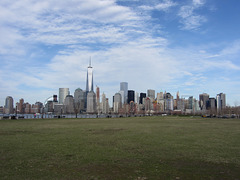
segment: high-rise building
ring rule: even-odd
[[[119,93],[121,94],[122,104],[123,106],[124,102],[124,91],[120,90]]]
[[[109,112],[109,106],[108,97],[107,99],[104,93],[102,95],[102,101],[100,105],[101,113],[106,114],[110,113]]]
[[[222,93],[220,93],[221,101],[222,105],[222,109],[226,108],[226,94]]]
[[[96,105],[97,107],[96,106],[98,114],[100,113],[100,89],[97,85],[96,90]]]
[[[225,108],[226,108],[226,95],[223,93],[219,93],[221,94],[217,94],[216,100],[217,106],[217,110],[220,111]]]
[[[69,114],[75,113],[74,104],[74,100],[72,95],[67,95],[64,101],[65,111],[68,115]]]
[[[24,103],[24,99],[22,97],[19,101],[17,108],[17,111],[18,109],[19,113],[24,114],[25,109],[24,105],[25,107]]]
[[[214,98],[209,98],[209,106],[211,111],[215,111],[216,109],[216,99]]]
[[[135,97],[135,92],[132,90],[128,90],[128,97],[127,102],[129,105],[132,100],[134,103]]]
[[[201,110],[206,110],[208,108],[209,100],[209,95],[206,93],[201,94],[199,96],[200,106]]]
[[[83,90],[79,88],[75,90],[74,94],[74,98],[75,108],[78,113],[79,113],[79,112],[84,110],[85,100],[85,91],[83,91]]]
[[[87,113],[96,113],[96,95],[93,91],[89,91],[91,92],[88,92],[87,97]]]
[[[30,114],[31,112],[31,104],[27,103],[26,102],[25,112],[26,114]]]
[[[86,93],[93,91],[93,67],[91,67],[91,61],[90,59],[89,64],[87,71],[87,75],[86,88]]]
[[[137,92],[135,92],[135,97],[134,102],[138,104],[139,104],[139,93]]]
[[[116,93],[114,96],[114,98],[113,109],[115,113],[118,113],[120,108],[122,108],[122,98],[120,93]]]
[[[193,109],[193,107],[194,101],[193,96],[190,96],[188,99],[188,109]]]
[[[164,111],[165,109],[165,104],[164,93],[162,92],[158,93],[157,94],[157,104],[159,105],[160,109],[160,111]]]
[[[165,93],[165,98],[166,106],[166,110],[171,111],[173,110],[173,96],[169,93]]]
[[[66,97],[66,96],[70,94],[69,92],[69,88],[59,88],[59,104],[63,104]]]
[[[13,102],[13,98],[11,96],[7,96],[5,102],[5,107],[4,107],[6,115],[7,114],[13,114],[14,112]]]
[[[128,83],[126,82],[121,82],[120,85],[120,91],[123,91],[124,93],[123,100],[124,98],[124,104],[125,104],[129,101],[127,100],[128,96]]]
[[[155,90],[149,89],[147,91],[147,97],[149,97],[153,99],[155,99]]]
[[[146,98],[146,93],[140,93],[140,97],[139,104],[144,104],[143,99],[144,98]]]

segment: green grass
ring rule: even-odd
[[[240,179],[240,119],[206,119],[195,117],[170,117],[157,117],[94,119],[52,119],[16,120],[0,120],[0,179],[100,179],[124,179],[185,179]]]

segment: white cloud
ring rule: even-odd
[[[177,5],[178,4],[170,0],[164,0],[163,2],[156,5],[155,7],[158,11],[159,10],[167,11],[168,9]]]
[[[201,25],[207,21],[207,18],[204,16],[196,13],[195,10],[196,10],[201,7],[205,4],[205,1],[201,0],[193,0],[192,4],[190,5],[185,5],[181,7],[179,12],[178,15],[181,19],[180,22],[183,24],[182,29],[189,30],[194,30],[198,29]]]
[[[171,8],[177,5],[178,4],[170,0],[164,0],[161,2],[154,3],[151,5],[143,5],[139,6],[140,9],[148,11],[156,10],[163,11],[167,11]]]

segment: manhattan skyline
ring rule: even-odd
[[[94,69],[94,89],[97,84],[110,100],[119,89],[119,82],[128,82],[129,88],[139,92],[145,92],[149,89],[153,89],[157,92],[167,91],[175,95],[178,91],[184,95],[191,95],[198,98],[199,94],[206,93],[213,97],[220,92],[227,93],[227,103],[232,106],[240,104],[240,58],[240,26],[238,22],[240,17],[238,10],[240,2],[235,0],[226,1],[208,0],[185,0],[180,2],[176,0],[151,0],[147,2],[122,0],[118,1],[113,0],[69,1],[68,2],[43,1],[37,3],[31,0],[25,1],[11,2],[3,0],[0,4],[1,13],[0,18],[1,29],[0,54],[1,63],[0,74],[0,105],[4,105],[6,96],[11,96],[16,100],[23,98],[32,104],[38,101],[44,102],[46,98],[56,93],[59,87],[65,87],[70,89],[71,94],[78,88],[86,89],[86,70],[91,56]]]

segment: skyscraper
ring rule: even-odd
[[[134,103],[135,97],[135,92],[132,90],[128,90],[128,101],[127,99],[129,105],[132,100]]]
[[[121,82],[120,85],[120,91],[123,91],[124,92],[124,96],[122,97],[124,100],[124,104],[128,102],[127,98],[128,96],[128,83],[126,82]]]
[[[84,111],[85,99],[85,92],[81,89],[79,88],[75,90],[74,95],[75,108],[77,111],[78,112],[82,111],[83,109]]]
[[[91,60],[90,58],[89,65],[87,70],[87,74],[86,89],[86,93],[93,91],[93,68],[91,66]]]
[[[13,102],[13,98],[11,96],[7,96],[5,102],[5,107],[4,107],[6,115],[7,114],[13,114],[14,112]]]
[[[209,100],[209,95],[205,93],[199,95],[200,106],[201,110],[206,110],[208,108]]]
[[[67,95],[64,101],[65,108],[65,112],[68,114],[70,114],[74,113],[74,109],[75,111],[74,106],[74,100],[72,95]]]
[[[59,104],[63,104],[66,97],[66,96],[70,94],[69,92],[69,88],[59,88]]]
[[[217,110],[220,111],[225,108],[226,108],[226,95],[222,93],[219,94],[218,93],[216,98],[217,104]]]
[[[143,104],[143,98],[146,98],[146,93],[140,93],[140,99],[139,103],[142,104]]]
[[[122,98],[120,93],[116,93],[114,96],[113,108],[115,113],[118,113],[120,108],[122,107]]]
[[[147,91],[147,97],[149,97],[155,99],[155,90],[149,89]]]
[[[88,93],[87,96],[87,113],[96,113],[96,94],[92,91]]]

